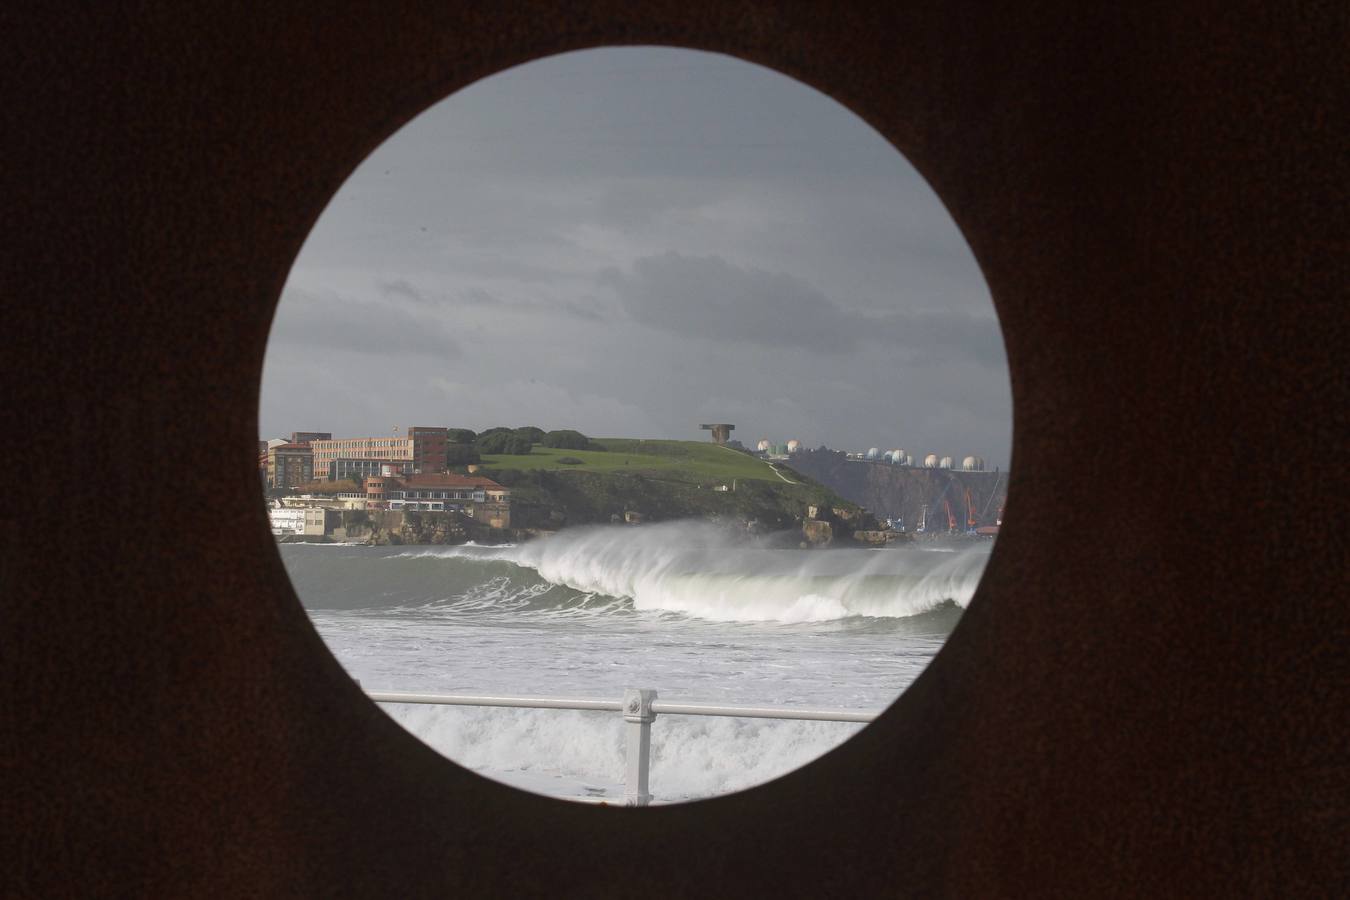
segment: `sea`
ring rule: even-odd
[[[279,550],[308,615],[334,655],[365,690],[620,700],[626,688],[654,688],[663,701],[881,711],[911,684],[938,651],[973,594],[993,542],[956,536],[879,549],[784,549],[776,543],[702,521],[573,528],[513,546],[387,546],[282,544]],[[397,723],[446,757],[485,777],[547,796],[622,803],[626,745],[621,715],[610,712],[381,704]],[[785,774],[849,739],[861,724],[660,715],[652,727],[650,788],[656,803],[685,802],[743,789]]]

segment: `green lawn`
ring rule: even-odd
[[[745,454],[706,442],[617,438],[596,438],[597,442],[607,448],[606,452],[556,449],[535,445],[530,454],[483,456],[482,465],[487,468],[529,470],[570,470],[651,474],[659,478],[697,483],[728,482],[734,479],[782,482],[768,464]],[[565,465],[557,461],[564,456],[582,460],[581,465]],[[795,473],[787,472],[786,477],[794,481],[800,480]]]

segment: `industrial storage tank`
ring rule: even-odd
[[[914,457],[911,455],[906,455],[904,464],[907,466],[912,467],[914,466]]]
[[[762,439],[757,442],[756,448],[759,452],[768,451],[770,448],[770,442],[766,439]]]
[[[800,446],[800,442],[796,439],[792,439],[787,442],[786,448],[789,454],[796,453]]]
[[[939,464],[939,458],[934,454],[928,454],[924,459],[923,464],[925,468],[937,468]]]
[[[939,468],[946,469],[952,469],[954,462],[952,456],[943,456],[939,463]]]
[[[983,458],[976,456],[968,456],[963,459],[962,468],[966,471],[983,471],[985,466]]]
[[[874,460],[878,458],[880,451],[878,447],[872,447],[867,450],[866,454],[866,458],[870,460]]]
[[[891,462],[893,464],[899,464],[903,463],[904,457],[904,451],[897,449],[891,449],[884,454],[884,458]]]

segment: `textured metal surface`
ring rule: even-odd
[[[1344,884],[1347,802],[1345,521],[1329,519],[1327,497],[1344,498],[1344,477],[1324,462],[1347,434],[1346,4],[1097,4],[824,3],[753,0],[472,4],[437,1],[347,5],[323,14],[222,1],[175,5],[7,4],[0,13],[5,410],[16,447],[1,511],[0,882],[8,895],[341,896],[717,895],[1311,895]],[[665,43],[726,52],[777,67],[851,106],[908,156],[943,197],[982,265],[1004,326],[1015,402],[1015,457],[1003,533],[971,610],[927,672],[882,718],[835,752],[771,785],[705,803],[618,813],[539,799],[473,776],[418,744],[365,700],[316,637],[288,584],[256,495],[256,405],[267,329],[289,266],[320,211],[358,161],[411,116],[473,79],[540,55],[607,43]]]

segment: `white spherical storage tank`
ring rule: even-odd
[[[787,442],[786,448],[789,454],[796,453],[800,447],[800,443],[797,439],[792,439]]]
[[[946,469],[952,469],[954,462],[952,456],[943,456],[939,463],[939,468]]]
[[[872,447],[867,450],[866,454],[866,458],[870,460],[877,459],[880,453],[880,449],[876,447]]]
[[[963,459],[962,468],[967,471],[983,471],[984,467],[984,461],[981,457],[975,456],[968,456]]]
[[[756,448],[760,451],[768,451],[771,445],[767,439],[762,439],[757,442]]]
[[[925,468],[937,468],[939,464],[939,458],[934,454],[928,454],[924,459],[923,464]]]

